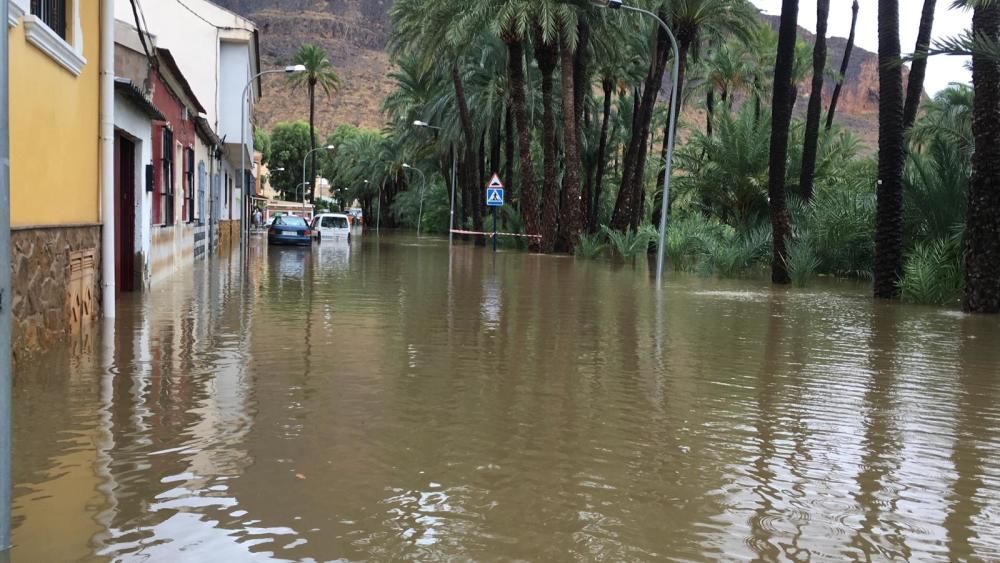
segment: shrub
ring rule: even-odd
[[[635,257],[648,252],[650,241],[650,231],[642,227],[634,232],[630,228],[624,232],[614,231],[605,226],[602,228],[614,252],[619,256],[626,259],[635,258]]]
[[[900,285],[903,301],[916,304],[941,305],[951,303],[957,300],[962,292],[964,284],[960,239],[952,238],[935,241],[931,243],[918,243],[906,257],[903,278]]]
[[[576,255],[583,258],[592,259],[597,257],[603,253],[607,245],[604,241],[604,237],[599,233],[591,234],[585,233],[580,236],[576,249]]]
[[[807,234],[802,234],[796,239],[789,241],[787,253],[785,260],[788,273],[793,283],[799,287],[804,287],[808,281],[814,278],[821,264],[820,260],[813,248],[812,242]]]

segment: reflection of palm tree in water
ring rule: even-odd
[[[896,383],[896,371],[897,325],[895,304],[875,303],[873,312],[869,346],[870,354],[870,379],[864,398],[864,433],[862,447],[861,467],[857,477],[858,490],[853,496],[865,517],[855,530],[851,545],[869,557],[878,555],[885,556],[888,546],[876,547],[873,543],[875,533],[896,549],[891,555],[909,559],[912,554],[904,539],[904,530],[892,519],[883,518],[882,507],[889,505],[891,513],[896,513],[899,497],[888,481],[899,468],[902,446],[900,432],[896,425],[897,404],[895,399]]]
[[[963,319],[962,332],[963,336],[959,356],[961,364],[959,376],[958,405],[956,416],[952,460],[957,476],[952,485],[952,491],[947,500],[951,507],[944,521],[944,526],[948,536],[949,558],[952,562],[975,559],[974,546],[969,542],[977,535],[973,528],[977,517],[981,516],[984,506],[976,497],[986,487],[983,477],[983,455],[977,444],[987,442],[987,437],[982,434],[988,431],[985,414],[993,406],[987,385],[995,382],[987,377],[996,371],[997,359],[994,340],[985,337],[990,329],[981,318],[970,317]]]
[[[751,533],[751,546],[760,557],[770,560],[778,559],[781,555],[777,547],[770,541],[775,531],[767,526],[768,519],[773,519],[775,513],[774,500],[781,492],[773,486],[777,476],[770,466],[776,454],[775,438],[778,421],[776,398],[780,387],[776,377],[782,368],[780,355],[784,318],[784,305],[781,296],[772,292],[769,302],[769,313],[764,345],[764,353],[757,386],[757,420],[755,425],[756,435],[759,445],[759,451],[750,468],[751,476],[756,483],[752,492],[761,499],[750,521]]]

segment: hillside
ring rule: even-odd
[[[392,69],[385,48],[390,33],[389,10],[392,0],[215,0],[221,5],[248,17],[258,23],[261,39],[261,52],[265,68],[286,64],[302,42],[317,42],[327,50],[342,79],[343,88],[329,100],[320,98],[317,104],[318,120],[321,131],[328,131],[343,123],[376,127],[381,126],[380,104],[393,87],[388,74]],[[840,121],[862,138],[870,147],[874,147],[877,136],[878,76],[877,55],[856,47],[851,63],[838,111]],[[280,76],[265,81],[265,93],[260,108],[260,122],[267,128],[275,122],[304,117],[308,107],[305,92],[292,93]],[[847,39],[832,38],[828,41],[830,65],[839,69]],[[809,85],[802,84],[797,110],[804,111],[809,93]],[[828,101],[834,87],[828,79],[824,94]],[[800,28],[800,35],[810,43],[815,36]],[[761,16],[775,26],[778,18]]]

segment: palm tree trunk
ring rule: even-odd
[[[466,159],[465,157],[467,180],[466,185],[468,189],[466,193],[468,201],[466,208],[467,213],[471,212],[473,221],[473,230],[482,232],[482,210],[477,197],[479,191],[474,188],[478,184],[479,178],[477,160],[475,154],[477,143],[464,87],[458,65],[454,63],[451,69],[452,79],[459,111],[460,121],[465,141]],[[485,244],[484,240],[480,238],[476,242]]]
[[[504,127],[504,178],[511,184],[512,190],[512,196],[516,195],[514,190],[517,185],[514,181],[516,166],[514,161],[515,143],[515,136],[513,120],[513,109],[510,103],[507,103]],[[520,197],[511,197],[512,200],[520,201]]]
[[[561,87],[563,107],[562,112],[564,135],[564,154],[565,166],[562,195],[563,201],[559,234],[558,251],[573,253],[582,229],[582,212],[580,192],[580,166],[578,117],[583,117],[577,110],[575,103],[576,94],[574,66],[575,50],[569,46],[568,32],[563,30],[560,47],[559,46],[562,78]]]
[[[706,127],[707,135],[710,139],[713,135],[713,121],[715,102],[715,96],[714,88],[710,86],[706,96]]]
[[[595,179],[595,185],[592,199],[589,203],[588,226],[588,232],[593,233],[597,231],[598,211],[599,213],[604,178],[606,171],[609,155],[607,154],[609,130],[612,106],[613,87],[615,82],[613,77],[606,77],[601,81],[604,95],[602,123],[599,141]]]
[[[904,131],[909,129],[914,124],[923,94],[925,77],[927,65],[927,56],[930,45],[936,5],[936,0],[924,0],[923,9],[920,22],[914,56],[909,75],[904,108],[903,123]]]
[[[315,80],[310,78],[309,85],[309,111],[310,143],[311,157],[311,175],[308,180],[312,189],[308,190],[303,185],[303,191],[308,202],[312,203],[315,192],[316,174],[316,170],[315,133],[314,129],[315,115]]]
[[[801,192],[806,201],[811,200],[813,195],[819,131],[821,117],[824,76],[827,56],[826,35],[830,0],[817,0],[817,26],[815,44],[813,54],[813,73],[807,117],[800,178],[800,186]]]
[[[656,48],[651,58],[650,67],[644,82],[641,99],[637,97],[637,102],[629,144],[626,148],[622,168],[622,176],[619,191],[611,221],[611,228],[618,230],[624,230],[631,227],[636,216],[635,209],[640,204],[638,194],[641,189],[645,159],[646,143],[658,93],[660,89],[667,61],[667,53],[670,48],[669,37],[658,26],[654,32],[656,39]],[[661,8],[660,19],[667,19],[667,14]]]
[[[838,102],[849,67],[850,60],[855,40],[859,6],[858,1],[854,0],[852,7],[852,21],[849,35],[843,59],[840,70],[840,74],[832,96],[826,122],[826,129],[831,130]]]
[[[1000,312],[1000,188],[1000,86],[1000,69],[988,56],[973,54],[973,81],[975,93],[973,109],[973,129],[975,144],[972,177],[969,190],[966,232],[966,287],[965,308],[967,312],[996,314]],[[983,37],[995,44],[1000,40],[1000,4],[983,2],[981,6],[974,8],[972,30],[975,37]]]
[[[556,123],[554,101],[554,72],[558,62],[558,44],[544,42],[542,30],[538,27],[534,44],[534,53],[541,76],[543,116],[542,144],[543,150],[543,196],[541,225],[543,238],[540,245],[542,252],[551,252],[555,249],[558,230],[560,190],[557,184],[557,164],[558,140],[556,134]]]
[[[511,101],[517,130],[520,165],[520,195],[521,213],[527,234],[540,234],[537,197],[535,188],[534,167],[530,147],[531,135],[526,101],[523,42],[509,32],[503,37],[508,50],[508,70]]]
[[[879,176],[877,191],[876,230],[875,237],[874,294],[876,298],[894,299],[899,296],[899,280],[902,274],[903,258],[903,232],[902,179],[905,156],[903,121],[903,100],[902,67],[900,63],[899,14],[899,0],[879,0],[878,24],[879,48]]]
[[[787,163],[788,138],[791,119],[792,76],[797,28],[798,0],[783,0],[780,21],[775,69],[770,150],[769,194],[770,202],[770,215],[773,232],[772,281],[776,284],[790,284],[786,261],[788,240],[790,236],[789,219],[787,211],[785,179]]]

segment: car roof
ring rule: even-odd
[[[315,218],[328,217],[335,217],[345,218],[349,217],[345,214],[326,213],[322,213],[315,216]]]

